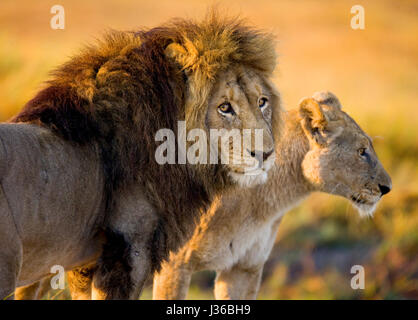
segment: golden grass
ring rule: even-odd
[[[275,32],[278,38],[279,66],[276,82],[282,94],[286,107],[294,107],[301,98],[319,90],[328,89],[337,94],[345,108],[373,138],[379,156],[393,178],[393,191],[383,199],[374,219],[360,220],[345,200],[323,195],[315,195],[286,216],[280,228],[277,248],[267,266],[260,297],[266,299],[327,298],[418,298],[418,110],[417,106],[418,56],[418,5],[413,1],[365,1],[366,30],[357,31],[350,29],[350,11],[353,1],[331,1],[252,0],[248,1],[230,1],[220,7],[230,12],[240,13],[258,26]],[[51,69],[101,33],[105,28],[132,29],[142,26],[154,26],[174,16],[201,17],[211,2],[187,0],[177,1],[161,0],[157,3],[146,1],[100,1],[60,0],[66,11],[66,30],[51,30],[49,25],[51,1],[3,0],[0,4],[0,120],[5,120],[14,114],[34,95]],[[353,291],[349,286],[351,275],[349,271],[350,263],[364,263],[366,270],[366,290]],[[189,298],[211,298],[210,288],[195,280]],[[333,259],[340,257],[346,263],[336,267]],[[329,266],[318,267],[318,263],[329,260]],[[54,298],[68,297],[68,293],[60,294]],[[213,274],[203,276],[209,282]],[[144,297],[151,297],[149,289]]]

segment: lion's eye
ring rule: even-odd
[[[232,114],[234,111],[230,103],[228,102],[226,102],[224,103],[219,106],[218,107],[219,112],[223,113],[224,114]]]
[[[366,148],[361,148],[358,150],[358,154],[363,157],[366,156]]]
[[[267,106],[268,102],[268,99],[264,97],[263,97],[258,100],[258,104],[261,109]]]

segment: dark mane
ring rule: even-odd
[[[32,122],[49,128],[65,139],[76,144],[95,144],[99,147],[105,179],[105,189],[107,197],[107,214],[112,208],[114,196],[133,183],[142,183],[150,200],[159,211],[161,223],[154,237],[153,246],[159,246],[153,251],[156,268],[168,249],[173,249],[193,223],[193,217],[207,208],[216,190],[222,189],[229,182],[223,166],[158,165],[155,160],[155,133],[162,128],[168,128],[177,133],[177,121],[189,118],[201,123],[205,113],[199,108],[187,110],[185,101],[187,88],[193,85],[207,93],[210,82],[219,70],[225,69],[231,62],[244,64],[270,75],[275,65],[275,54],[271,36],[266,35],[242,25],[239,20],[224,21],[213,16],[201,23],[179,20],[157,28],[136,32],[110,32],[96,45],[87,48],[54,72],[51,80],[46,83],[46,87],[35,96],[12,121],[17,122]],[[171,44],[182,45],[194,43],[201,58],[195,61],[189,55],[167,57],[167,47]],[[203,94],[195,100],[204,99]],[[196,106],[202,106],[201,100]],[[189,79],[184,75],[187,71]]]

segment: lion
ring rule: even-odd
[[[274,134],[280,127],[281,112],[280,97],[271,80],[276,63],[274,36],[251,27],[241,20],[225,18],[213,13],[200,22],[178,19],[153,29],[134,32],[111,32],[96,45],[89,47],[56,70],[44,89],[39,92],[10,123],[0,125],[0,215],[2,220],[0,235],[3,244],[0,254],[0,298],[12,298],[16,287],[28,286],[48,275],[52,265],[59,265],[69,271],[92,263],[96,266],[92,282],[94,299],[134,299],[138,297],[148,276],[159,269],[162,261],[192,235],[196,220],[220,194],[241,186],[247,187],[266,182],[267,173],[274,163]],[[159,146],[155,138],[160,129],[168,129],[175,133],[176,142],[181,140],[177,130],[179,120],[186,122],[186,135],[194,129],[200,129],[208,134],[216,128],[229,137],[231,130],[251,130],[249,148],[236,151],[227,138],[215,145],[208,139],[200,142],[217,151],[218,158],[226,148],[233,157],[242,159],[241,163],[189,163],[159,164],[156,160],[156,152]],[[256,146],[254,142],[256,130],[262,131],[262,145]],[[176,150],[176,156],[180,157],[182,150]]]
[[[391,179],[379,161],[373,147],[372,140],[342,108],[338,99],[333,93],[326,91],[315,93],[312,98],[303,99],[298,110],[292,110],[283,116],[284,126],[280,140],[276,138],[276,165],[270,170],[267,183],[244,190],[239,190],[223,195],[201,218],[193,235],[179,251],[170,253],[169,259],[163,263],[161,270],[154,276],[153,299],[185,299],[193,272],[208,269],[217,271],[215,286],[215,298],[220,299],[256,299],[259,288],[263,267],[270,254],[276,238],[278,227],[284,214],[314,192],[322,192],[344,197],[354,205],[362,216],[372,216],[381,197],[389,192],[392,187]],[[40,288],[39,297],[51,288],[48,279],[41,285],[37,284],[20,291],[22,298],[30,299],[36,297]],[[82,297],[91,290],[91,286],[81,286],[70,276],[68,280],[72,295],[78,297]]]
[[[372,140],[347,113],[343,112],[340,102],[334,94],[324,91],[302,100],[297,110],[289,111],[285,117],[283,135],[276,145],[277,154],[275,166],[269,173],[268,183],[223,196],[216,208],[203,216],[192,238],[177,252],[170,254],[170,259],[163,263],[162,269],[154,278],[153,299],[186,299],[192,272],[209,269],[217,271],[214,293],[216,299],[256,299],[260,284],[263,267],[269,256],[275,241],[278,228],[283,215],[313,192],[322,192],[344,197],[350,201],[362,216],[372,216],[381,197],[389,192],[392,187],[391,179],[378,159],[373,147]]]

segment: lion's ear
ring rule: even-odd
[[[168,45],[165,50],[165,55],[169,58],[179,62],[184,59],[184,58],[186,55],[186,49],[181,45],[177,43],[172,43]]]
[[[326,140],[325,133],[328,122],[326,116],[318,102],[312,98],[305,98],[300,102],[299,107],[299,114],[301,118],[301,124],[304,131],[308,138],[316,143],[321,145],[325,143]]]
[[[171,43],[166,47],[165,52],[166,57],[175,63],[181,70],[187,79],[190,75],[191,71],[189,67],[193,64],[193,57],[190,52],[193,48],[186,47],[178,43]]]

